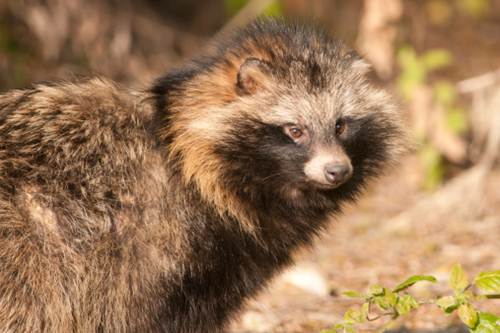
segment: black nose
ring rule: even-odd
[[[342,184],[350,178],[352,172],[351,168],[348,164],[338,163],[330,163],[325,166],[324,172],[326,180],[331,183],[338,185]]]

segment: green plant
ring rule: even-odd
[[[225,9],[228,16],[233,16],[245,6],[248,2],[253,0],[225,0]],[[275,0],[270,2],[270,4],[263,10],[262,14],[266,16],[282,16],[282,10],[281,1]]]
[[[410,46],[405,46],[400,48],[397,55],[397,60],[400,67],[401,71],[397,81],[398,87],[403,97],[407,99],[412,99],[415,91],[420,85],[428,84],[428,75],[435,71],[449,66],[452,62],[452,56],[447,50],[441,49],[431,49],[421,55],[417,55],[416,51]]]
[[[459,10],[470,16],[477,18],[481,18],[487,14],[491,7],[491,0],[458,0],[458,6]]]
[[[455,135],[463,135],[468,130],[468,123],[465,110],[459,106],[458,101],[456,87],[448,81],[444,80],[432,82],[430,76],[433,72],[448,67],[452,62],[452,56],[447,50],[441,49],[431,49],[419,56],[411,46],[405,46],[399,50],[397,59],[401,70],[397,80],[398,89],[403,98],[412,103],[415,99],[419,98],[418,93],[422,87],[429,87],[432,93],[432,103],[438,108],[443,111],[444,120],[444,124],[449,131]],[[429,138],[429,134],[423,128],[419,128],[420,132],[416,133],[421,145],[419,156],[425,171],[424,186],[425,189],[432,190],[442,183],[445,173],[444,160],[441,153]]]
[[[355,333],[358,326],[369,321],[374,321],[386,316],[392,320],[408,314],[424,305],[433,305],[439,307],[445,315],[457,312],[459,317],[472,333],[500,333],[500,315],[479,311],[474,307],[473,302],[496,298],[500,298],[500,270],[480,273],[471,281],[460,265],[455,265],[452,269],[449,281],[451,292],[447,295],[425,300],[420,300],[408,293],[408,289],[416,283],[423,281],[436,282],[436,278],[428,275],[418,275],[412,276],[393,288],[388,288],[377,285],[372,286],[366,294],[355,291],[348,291],[343,294],[348,297],[362,299],[363,303],[359,306],[349,309],[344,315],[344,320],[321,333]]]

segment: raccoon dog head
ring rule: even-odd
[[[396,157],[403,146],[403,133],[398,114],[387,94],[369,84],[365,76],[368,67],[360,57],[342,44],[311,28],[274,21],[261,21],[252,24],[228,42],[220,44],[213,56],[197,61],[191,69],[176,74],[179,79],[178,88],[167,94],[170,124],[163,134],[171,140],[171,152],[179,159],[186,180],[194,181],[209,200],[226,207],[239,198],[250,201],[265,196],[266,200],[302,201],[305,195],[313,193],[334,199],[352,198],[367,178],[379,174],[385,165]],[[175,82],[175,75],[164,79],[163,84]]]

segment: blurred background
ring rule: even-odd
[[[297,266],[275,280],[268,290],[250,303],[238,322],[233,325],[232,332],[316,332],[339,320],[347,308],[356,302],[340,296],[345,289],[363,290],[370,284],[378,283],[390,286],[413,274],[432,274],[441,279],[438,284],[416,288],[417,295],[438,295],[447,289],[446,279],[453,263],[461,263],[471,276],[481,271],[500,269],[500,172],[499,168],[500,140],[500,0],[180,0],[0,0],[0,91],[28,87],[33,81],[74,80],[82,76],[100,75],[109,77],[136,88],[146,87],[156,77],[201,52],[208,42],[220,33],[242,25],[261,15],[308,19],[358,50],[373,66],[372,81],[392,91],[398,100],[414,139],[416,149],[385,177],[372,185],[359,204],[349,208],[312,250],[297,254]],[[409,318],[395,323],[391,332],[466,332],[455,316],[443,317],[434,307],[425,307]],[[500,302],[477,304],[480,309],[499,313]],[[362,328],[371,333],[379,322]]]

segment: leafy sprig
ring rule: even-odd
[[[444,314],[450,314],[456,311],[460,319],[472,333],[500,333],[500,316],[490,313],[478,311],[474,306],[472,302],[490,299],[500,298],[500,270],[484,272],[480,273],[471,281],[460,265],[454,265],[450,274],[449,283],[451,290],[450,294],[433,299],[425,300],[418,300],[406,291],[415,284],[424,281],[433,283],[437,281],[435,277],[428,275],[413,275],[393,288],[388,288],[378,285],[374,285],[365,293],[351,290],[343,293],[346,297],[363,299],[363,304],[351,308],[345,312],[343,321],[324,331],[321,333],[355,333],[358,326],[367,322],[374,321],[384,317],[394,320],[411,312],[424,305],[434,305],[441,309]]]

